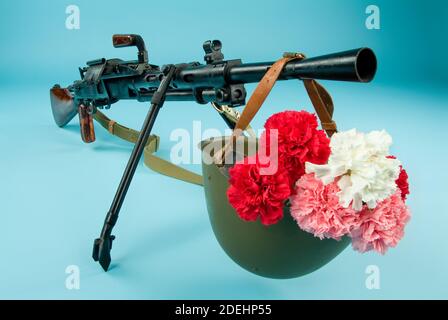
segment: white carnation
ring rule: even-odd
[[[352,129],[348,131],[336,133],[332,136],[330,144],[331,152],[327,165],[318,165],[306,162],[306,173],[315,173],[316,177],[322,180],[324,184],[329,184],[339,177],[338,185],[341,190],[338,195],[342,206],[346,208],[352,204],[353,209],[358,211],[362,209],[363,201],[371,209],[376,207],[377,203],[389,197],[396,191],[397,187],[395,182],[398,177],[400,170],[400,164],[399,160],[387,158],[389,154],[389,148],[392,143],[392,137],[385,131],[375,131],[365,134]]]

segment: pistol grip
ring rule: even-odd
[[[82,140],[86,143],[90,143],[95,141],[95,133],[94,128],[92,111],[89,107],[82,104],[80,104],[78,108],[79,121],[80,125],[80,129]]]

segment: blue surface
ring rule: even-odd
[[[210,7],[210,1],[147,1],[125,1],[140,8],[125,10],[122,1],[75,1],[81,10],[81,30],[65,30],[65,9],[69,1],[0,1],[0,38],[3,42],[0,61],[0,298],[68,299],[119,298],[222,298],[327,299],[448,298],[448,252],[447,248],[448,214],[445,201],[447,194],[447,97],[448,71],[446,35],[448,31],[448,4],[444,1],[374,1],[381,8],[381,30],[367,30],[364,26],[366,1],[262,1],[227,1],[217,9]],[[61,130],[54,125],[49,105],[48,89],[56,82],[65,85],[78,78],[77,67],[100,56],[131,58],[135,56],[134,49],[112,49],[111,33],[141,33],[148,43],[151,62],[156,64],[201,60],[203,40],[217,38],[223,41],[226,58],[241,58],[247,62],[276,59],[283,51],[304,51],[310,56],[363,46],[371,46],[379,57],[378,77],[370,84],[324,82],[336,102],[335,118],[342,130],[355,127],[361,130],[386,129],[394,138],[393,153],[401,159],[410,176],[412,194],[408,202],[413,214],[404,239],[384,256],[371,253],[361,255],[348,248],[328,265],[308,276],[291,280],[270,280],[253,275],[240,268],[229,259],[216,242],[209,223],[202,189],[151,172],[141,164],[130,188],[115,232],[118,236],[113,249],[113,268],[106,274],[90,257],[93,239],[97,236],[132,147],[110,136],[101,128],[97,127],[97,142],[87,146],[80,141],[77,120]],[[168,139],[173,128],[192,129],[192,120],[202,120],[202,128],[224,128],[222,121],[210,108],[189,103],[166,103],[154,130],[163,140],[159,155],[167,157],[174,142]],[[253,124],[257,129],[271,113],[288,108],[312,110],[304,91],[296,82],[278,84]],[[139,128],[148,106],[134,102],[119,102],[107,114],[130,127]],[[79,290],[68,290],[65,285],[67,265],[79,265],[82,285]],[[365,285],[367,265],[377,265],[381,272],[381,290],[368,290]],[[192,170],[200,171],[200,165],[189,165]]]

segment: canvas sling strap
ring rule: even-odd
[[[143,152],[144,162],[147,167],[156,172],[173,178],[197,185],[203,185],[203,180],[202,176],[172,163],[153,154],[158,150],[160,142],[159,136],[155,135],[151,135],[148,140]],[[139,131],[127,127],[120,124],[115,121],[108,118],[105,114],[98,110],[94,113],[94,119],[110,133],[122,139],[131,143],[135,143],[137,140],[139,135]],[[225,113],[228,120],[234,123],[238,122],[239,113],[228,106],[211,105],[220,113]],[[252,136],[255,134],[249,126],[247,129],[248,134]]]
[[[266,99],[273,87],[285,65],[290,61],[297,59],[304,59],[305,55],[298,53],[285,53],[283,57],[274,63],[272,67],[268,70],[256,88],[240,116],[236,113],[230,113],[230,120],[236,123],[232,138],[236,138],[246,130],[253,136],[253,132],[250,127],[250,123],[257,113]],[[203,177],[200,175],[172,163],[155,155],[159,147],[160,139],[157,135],[151,135],[148,140],[143,152],[145,165],[155,172],[183,181],[198,185],[203,185]],[[306,90],[313,105],[322,127],[326,132],[329,137],[338,130],[332,118],[334,107],[331,97],[327,91],[316,81],[312,79],[303,80]],[[95,120],[110,133],[122,139],[131,143],[135,143],[139,135],[139,131],[124,126],[109,118],[98,109],[93,116]],[[228,144],[222,150],[221,159],[223,159],[226,151],[233,144]]]
[[[154,171],[164,175],[197,185],[203,185],[203,180],[201,175],[192,172],[154,155],[154,153],[158,150],[160,139],[157,135],[151,135],[148,140],[143,152],[144,160],[145,165]],[[101,112],[98,109],[94,115],[94,118],[98,123],[112,134],[122,139],[132,143],[136,142],[139,135],[139,131],[128,128],[110,119]]]

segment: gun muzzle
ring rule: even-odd
[[[289,69],[284,70],[287,77],[288,71],[298,76],[302,79],[314,79],[335,80],[344,81],[369,82],[374,78],[377,67],[377,61],[374,52],[368,48],[362,48],[313,58],[303,60],[291,65]]]

